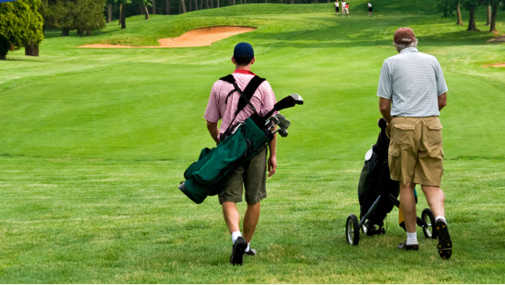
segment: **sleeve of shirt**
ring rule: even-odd
[[[438,96],[439,96],[447,92],[448,90],[447,84],[444,77],[442,69],[439,62],[436,59],[435,68],[435,73],[437,82]]]
[[[275,94],[271,86],[268,81],[264,81],[260,86],[261,98],[261,105],[257,107],[256,102],[252,102],[254,106],[258,112],[260,116],[263,116],[273,109],[276,102],[276,99]]]
[[[381,69],[380,77],[377,92],[377,96],[380,97],[391,100],[392,96],[392,82],[388,63],[385,60]]]
[[[213,86],[211,91],[210,94],[204,117],[208,122],[214,123],[218,122],[221,118],[218,107],[218,102],[217,98],[218,92],[218,82],[215,82]]]

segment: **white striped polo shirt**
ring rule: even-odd
[[[433,56],[418,51],[416,47],[404,48],[400,53],[385,60],[382,67],[377,92],[377,96],[392,100],[391,116],[417,117],[440,116],[437,97],[448,91],[447,85],[440,65],[437,59]]]

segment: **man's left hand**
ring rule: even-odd
[[[274,175],[276,171],[277,165],[276,157],[274,156],[270,156],[268,162],[268,177],[270,177]]]

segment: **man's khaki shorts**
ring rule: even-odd
[[[246,202],[251,205],[256,203],[266,197],[266,146],[250,161],[248,165],[240,166],[235,169],[228,175],[227,182],[225,182],[224,190],[219,195],[219,201],[222,205],[223,202],[233,202],[237,203],[242,201],[243,184],[245,187],[245,192]]]
[[[442,144],[442,126],[438,117],[426,117],[422,118],[406,117],[394,117],[390,123],[391,131],[390,138],[391,136],[388,158],[390,171],[392,180],[398,181],[403,184],[414,183],[429,186],[440,186],[443,172],[443,158],[444,156]]]

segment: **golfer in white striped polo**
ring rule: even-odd
[[[400,206],[405,218],[405,224],[407,232],[407,238],[405,242],[400,244],[399,249],[415,250],[419,248],[416,231],[416,204],[413,190],[416,184],[420,184],[430,207],[435,217],[435,234],[439,239],[438,250],[441,257],[445,259],[451,258],[452,250],[452,244],[445,217],[444,204],[444,194],[440,187],[443,170],[442,126],[439,119],[440,111],[446,104],[447,93],[448,89],[438,60],[433,56],[417,51],[417,40],[412,29],[408,28],[399,28],[394,34],[394,44],[399,54],[385,60],[381,71],[377,94],[379,98],[379,107],[383,116],[389,124],[390,134],[390,143],[388,157],[391,179],[400,182]]]

